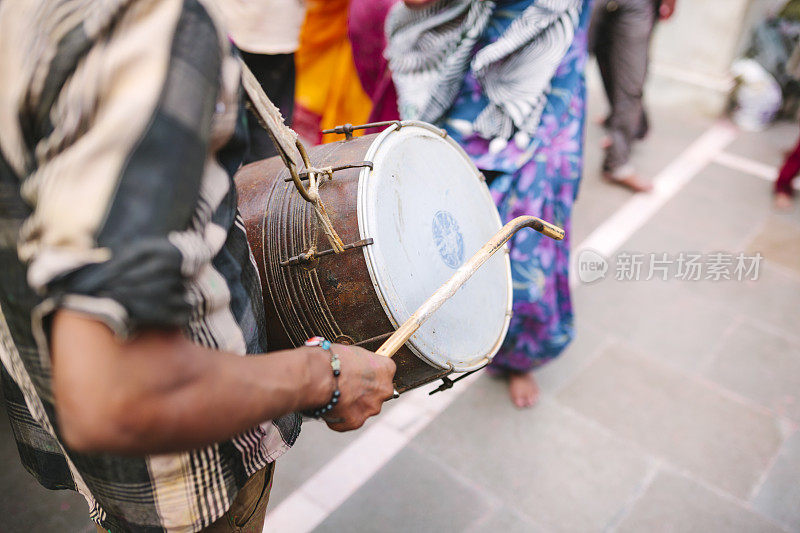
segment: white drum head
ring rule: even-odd
[[[365,157],[374,163],[372,170],[365,168],[360,175],[357,209],[361,238],[372,238],[375,243],[363,249],[375,289],[390,319],[397,328],[466,261],[501,228],[500,218],[480,173],[464,151],[452,139],[443,137],[442,131],[426,123],[404,122],[401,128],[391,127],[376,138]],[[510,266],[507,253],[499,251],[410,338],[409,345],[416,354],[437,367],[446,368],[451,364],[459,372],[480,368],[498,351],[507,331],[511,309],[511,283]]]

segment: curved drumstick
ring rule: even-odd
[[[434,312],[435,312],[497,251],[518,231],[526,227],[530,227],[548,237],[561,241],[565,235],[564,230],[558,227],[533,216],[522,216],[514,219],[508,223],[483,246],[479,251],[460,267],[453,276],[430,296],[380,347],[375,353],[391,358]]]

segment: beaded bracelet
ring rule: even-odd
[[[318,346],[325,350],[329,351],[330,355],[330,362],[334,377],[335,383],[335,389],[330,400],[325,406],[312,410],[303,411],[302,415],[313,418],[320,418],[324,415],[333,410],[339,400],[340,392],[338,385],[338,381],[341,371],[341,364],[338,356],[331,350],[331,342],[320,336],[316,336],[309,339],[305,342],[305,346],[313,347]]]

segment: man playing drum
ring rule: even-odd
[[[258,277],[237,209],[232,177],[246,146],[246,127],[240,105],[239,68],[224,34],[199,0],[69,0],[5,0],[0,3],[0,248],[0,348],[3,390],[23,463],[45,488],[78,490],[88,501],[92,520],[108,531],[261,531],[275,460],[293,444],[300,429],[299,410],[324,417],[332,429],[343,431],[360,427],[392,394],[393,361],[362,350],[315,339],[312,346],[265,355],[264,313]]]

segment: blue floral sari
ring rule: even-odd
[[[495,370],[509,372],[527,372],[557,357],[574,337],[573,311],[569,285],[570,216],[582,174],[585,112],[585,88],[584,69],[587,58],[587,36],[591,0],[584,0],[579,24],[572,44],[551,82],[551,88],[537,133],[532,139],[518,133],[504,147],[495,141],[490,152],[490,141],[475,134],[465,134],[458,124],[462,121],[473,122],[489,101],[474,76],[468,72],[457,98],[442,124],[492,181],[490,188],[504,222],[521,215],[534,215],[563,227],[568,235],[563,241],[555,241],[531,230],[525,230],[517,234],[510,243],[514,298],[514,312],[508,336],[492,364]],[[474,51],[498,39],[518,14],[531,4],[531,0],[509,1],[500,0],[489,26]]]

